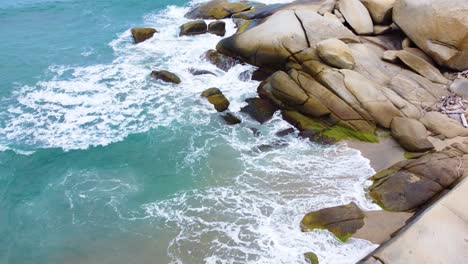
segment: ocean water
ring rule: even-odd
[[[353,239],[346,243],[338,242],[328,231],[300,232],[299,224],[304,214],[309,211],[354,201],[367,210],[376,207],[364,198],[363,186],[373,171],[360,153],[343,145],[323,146],[299,138],[294,134],[281,139],[274,137],[276,132],[290,126],[278,115],[262,126],[239,112],[243,123],[237,126],[226,126],[211,106],[198,95],[208,87],[219,87],[231,101],[230,111],[236,112],[245,104],[244,100],[256,95],[257,81],[241,81],[238,77],[242,72],[255,70],[249,65],[238,65],[225,73],[199,57],[207,50],[214,48],[220,37],[208,34],[192,37],[178,37],[178,26],[187,21],[183,16],[193,2],[174,0],[14,0],[0,2],[0,100],[0,263],[304,263],[303,252],[314,251],[322,263],[354,263],[377,246],[366,241]],[[156,27],[160,31],[150,40],[134,46],[128,29],[134,26]],[[182,83],[176,86],[152,80],[148,75],[152,69],[167,69],[181,76]],[[209,70],[218,75],[191,76],[189,68]],[[288,145],[264,151],[261,146],[275,143],[279,140],[286,141]],[[226,19],[228,34],[235,32],[233,23]],[[252,128],[259,129],[259,135],[252,134]],[[282,1],[265,0],[265,4]]]

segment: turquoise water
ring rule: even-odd
[[[264,125],[259,125],[247,116],[238,114],[244,120],[240,126],[225,126],[213,108],[198,96],[207,87],[219,87],[231,101],[231,111],[238,111],[246,99],[255,95],[258,82],[238,80],[239,73],[254,70],[249,65],[238,65],[226,73],[199,58],[203,52],[215,46],[220,36],[177,37],[178,26],[187,21],[182,17],[191,3],[185,1],[91,0],[75,1],[19,0],[0,3],[0,30],[5,37],[0,42],[0,220],[0,263],[304,263],[302,252],[315,251],[323,263],[353,263],[376,246],[358,239],[342,244],[325,231],[301,233],[298,225],[305,212],[354,200],[365,208],[374,208],[364,198],[362,186],[372,171],[368,163],[359,153],[344,146],[323,146],[308,142],[293,135],[280,139],[273,133],[290,126],[277,115]],[[128,29],[134,26],[153,26],[161,32],[140,45],[133,45]],[[151,80],[148,75],[151,69],[171,70],[182,77],[182,85],[174,86]],[[192,76],[187,70],[191,67],[213,71],[219,76]],[[288,146],[261,152],[258,146],[286,140]],[[234,32],[233,23],[226,19],[230,35]],[[253,135],[251,127],[260,130],[260,136]]]

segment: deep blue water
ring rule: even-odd
[[[299,222],[306,211],[356,200],[363,207],[370,207],[362,194],[362,183],[372,171],[367,162],[358,153],[343,146],[320,146],[291,135],[281,140],[273,135],[279,130],[289,127],[278,114],[263,126],[244,115],[237,113],[244,123],[235,127],[226,126],[212,107],[199,97],[200,92],[209,87],[219,87],[231,101],[230,111],[237,112],[248,98],[256,95],[257,81],[239,81],[238,74],[254,68],[241,64],[225,73],[200,58],[207,49],[214,48],[220,37],[209,35],[178,37],[178,26],[187,21],[183,16],[190,2],[175,0],[68,0],[59,1],[37,0],[17,0],[0,3],[0,112],[0,263],[304,263],[302,253],[312,250],[318,254],[322,263],[351,263],[374,247],[368,243],[356,240],[345,244],[339,243],[328,233],[319,231],[306,234],[299,232]],[[182,85],[174,86],[151,80],[148,73],[154,69],[169,69],[182,77]],[[129,31],[133,26],[152,26],[160,31],[155,37],[138,45],[133,44]],[[288,141],[288,147],[262,152],[257,146],[273,143],[278,140]],[[192,67],[214,71],[218,76],[192,76],[187,70]],[[226,19],[229,35],[234,32],[233,23]],[[261,136],[254,136],[251,128],[259,129]]]

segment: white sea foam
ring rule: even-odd
[[[319,257],[321,263],[353,263],[376,247],[369,242],[354,239],[342,244],[326,231],[301,232],[299,226],[302,216],[309,211],[354,201],[366,210],[376,208],[365,199],[362,187],[367,177],[373,172],[368,163],[358,152],[342,146],[324,147],[293,136],[284,137],[287,146],[261,151],[258,147],[276,143],[274,133],[289,126],[277,114],[274,119],[261,126],[244,115],[242,126],[224,126],[212,121],[218,114],[199,94],[208,87],[219,87],[231,102],[230,111],[238,111],[246,98],[256,95],[257,81],[241,82],[238,77],[241,72],[254,69],[247,65],[237,65],[228,72],[223,72],[200,58],[205,51],[214,47],[220,37],[208,34],[191,37],[178,37],[178,26],[187,21],[182,15],[189,9],[171,6],[162,12],[145,16],[145,25],[157,28],[160,32],[150,39],[137,45],[132,43],[129,31],[124,32],[109,44],[117,56],[112,63],[82,67],[53,66],[49,69],[56,75],[50,80],[42,81],[31,87],[24,86],[14,94],[19,105],[11,106],[6,114],[9,121],[5,127],[0,128],[0,136],[13,145],[21,143],[37,148],[59,147],[66,150],[79,149],[120,141],[130,134],[142,132],[162,126],[176,130],[181,125],[204,126],[208,127],[192,134],[181,166],[191,168],[194,174],[200,174],[200,162],[207,162],[207,171],[203,171],[205,186],[174,194],[171,198],[144,204],[139,208],[125,208],[125,195],[138,190],[138,185],[133,178],[103,179],[90,172],[72,173],[52,188],[67,188],[65,195],[69,202],[69,208],[73,213],[73,223],[84,224],[87,220],[74,212],[80,207],[82,211],[91,210],[97,199],[107,198],[106,203],[123,221],[160,220],[177,233],[166,241],[161,238],[161,243],[167,242],[167,253],[172,263],[304,263],[303,252],[314,251]],[[152,69],[165,69],[180,75],[182,84],[175,86],[152,80],[148,75]],[[210,70],[218,75],[192,76],[188,68]],[[232,21],[226,19],[228,35],[235,31]],[[261,135],[254,137],[248,127],[258,128]]]

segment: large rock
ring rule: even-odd
[[[440,73],[440,71],[425,60],[405,50],[402,50],[395,53],[395,56],[398,58],[410,68],[424,77],[434,82],[442,84],[447,84],[448,80]]]
[[[319,15],[312,9],[305,8],[297,10],[284,10],[278,11],[261,23],[243,32],[224,39],[219,42],[217,46],[217,50],[228,55],[239,58],[259,67],[270,69],[283,69],[288,57],[309,47],[313,46],[320,41],[330,38],[337,38],[347,42],[351,41],[358,42],[357,37],[337,20]]]
[[[392,9],[395,2],[395,0],[361,0],[361,1],[368,10],[372,18],[374,23],[379,24],[390,24],[392,21]]]
[[[180,31],[179,35],[181,36],[188,35],[196,35],[203,34],[207,33],[208,30],[206,22],[202,20],[194,20],[196,21],[191,21],[186,23],[181,26],[180,27]]]
[[[354,233],[364,225],[364,215],[360,208],[353,202],[349,204],[335,207],[327,208],[312,212],[306,214],[301,222],[302,231],[311,231],[315,229],[326,229],[331,232],[340,240],[344,242],[348,240]]]
[[[354,59],[348,46],[343,41],[336,39],[329,39],[321,41],[317,44],[317,50],[319,57],[323,60],[328,64],[335,67],[343,69],[352,69],[355,63]]]
[[[451,118],[446,115],[439,112],[427,112],[420,120],[429,130],[440,134],[448,138],[453,138],[457,136],[468,136],[468,129],[464,128],[460,123]]]
[[[369,189],[369,193],[376,203],[386,210],[393,211],[410,211],[418,208],[449,186],[463,175],[464,171],[461,156],[464,154],[457,150],[446,150],[441,152],[427,154],[415,160],[405,161],[400,162],[391,167],[376,174],[370,179],[374,180],[373,184]]]
[[[139,43],[140,43],[148,39],[153,37],[153,36],[157,31],[156,29],[152,28],[132,28],[131,31],[131,33],[136,44]]]
[[[374,29],[373,28],[373,23],[369,12],[363,4],[358,0],[340,0],[338,3],[339,10],[351,27],[359,34],[372,34]]]
[[[427,131],[424,125],[418,121],[414,119],[401,117],[396,117],[392,119],[391,127],[391,131],[392,135],[399,143],[403,147],[407,150],[413,152],[422,152],[430,150],[434,148],[434,147],[427,138]]]
[[[165,82],[173,83],[177,84],[181,83],[181,79],[175,74],[171,72],[164,70],[161,70],[157,71],[153,71],[152,70],[151,75],[153,78],[161,80]]]
[[[246,1],[244,2],[233,2],[225,0],[213,0],[208,2],[197,5],[193,8],[187,13],[185,15],[186,18],[193,19],[223,19],[228,17],[233,14],[247,10],[253,6]]]
[[[464,0],[453,0],[449,1],[431,0],[396,0],[393,10],[393,20],[415,44],[434,59],[438,64],[458,70],[468,69],[468,1]]]
[[[275,105],[274,105],[269,101],[265,99],[259,98],[251,98],[246,100],[247,104],[248,103],[246,107],[241,108],[241,112],[247,113],[249,115],[256,120],[261,123],[263,123],[271,119],[273,115],[278,109],[279,108]]]

